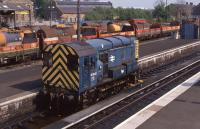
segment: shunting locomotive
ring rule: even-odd
[[[48,45],[44,50],[43,56],[43,60],[42,79],[44,87],[45,93],[48,93],[51,98],[51,102],[56,100],[56,103],[73,101],[78,106],[82,106],[84,102],[92,103],[104,98],[109,94],[112,94],[118,92],[125,87],[126,83],[131,81],[136,84],[138,75],[138,66],[137,62],[138,56],[138,41],[135,37],[115,36],[103,38],[94,39],[83,41],[77,41],[69,43],[65,43]]]

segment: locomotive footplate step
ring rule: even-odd
[[[200,120],[200,93],[199,95],[200,89],[200,72],[195,75],[178,86],[166,94],[143,109],[115,127],[114,129],[199,129],[200,127],[199,118]]]

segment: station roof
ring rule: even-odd
[[[104,5],[111,5],[112,7],[112,3],[110,2],[89,2],[83,1],[79,3],[81,4],[79,5],[99,5],[97,6]],[[56,1],[56,4],[59,5],[64,5],[62,6],[67,5],[77,5],[77,2],[75,1]]]
[[[58,4],[57,8],[64,14],[76,14],[77,12],[77,8],[73,7],[67,7],[59,6]],[[80,13],[84,13],[83,14],[88,12],[92,9],[88,8],[82,7],[80,9]]]
[[[0,11],[20,11],[31,10],[26,6],[21,4],[7,3],[0,3]]]
[[[25,4],[33,4],[33,1],[31,0],[0,0],[2,3],[12,3]]]

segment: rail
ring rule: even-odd
[[[80,128],[79,124],[80,125],[85,125],[81,123],[83,123],[91,118],[92,119],[93,117],[93,121],[95,121],[94,118],[95,116],[100,114],[102,113],[106,114],[106,110],[109,110],[110,108],[114,108],[114,106],[120,107],[115,110],[114,109],[112,113],[110,113],[101,119],[100,120],[98,116],[98,119],[94,122],[86,127],[86,128],[90,128],[105,119],[116,114],[117,113],[126,108],[132,104],[137,102],[148,95],[162,88],[176,80],[184,76],[190,72],[192,71],[196,71],[197,67],[199,70],[200,65],[200,61],[199,60],[195,62],[173,73],[153,83],[142,88],[127,96],[97,111],[79,120],[64,127],[61,129],[78,128],[76,127]],[[122,105],[117,105],[120,103],[125,104],[124,106]],[[140,97],[136,98],[137,94]],[[147,92],[146,94],[144,93]],[[128,105],[127,103],[128,101]],[[124,102],[126,103],[123,103]]]

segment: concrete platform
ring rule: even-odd
[[[146,107],[117,126],[113,129],[199,129],[200,127],[200,121],[199,123],[200,117],[200,72],[195,75],[178,86],[163,96]]]
[[[41,86],[41,69],[42,71],[41,65],[34,64],[34,65],[23,67],[25,68],[18,69],[20,68],[11,71],[5,72],[0,73],[0,83],[1,81],[0,88],[0,99],[5,99],[3,98],[9,97],[13,95],[15,95],[23,92],[30,91],[37,88]]]

